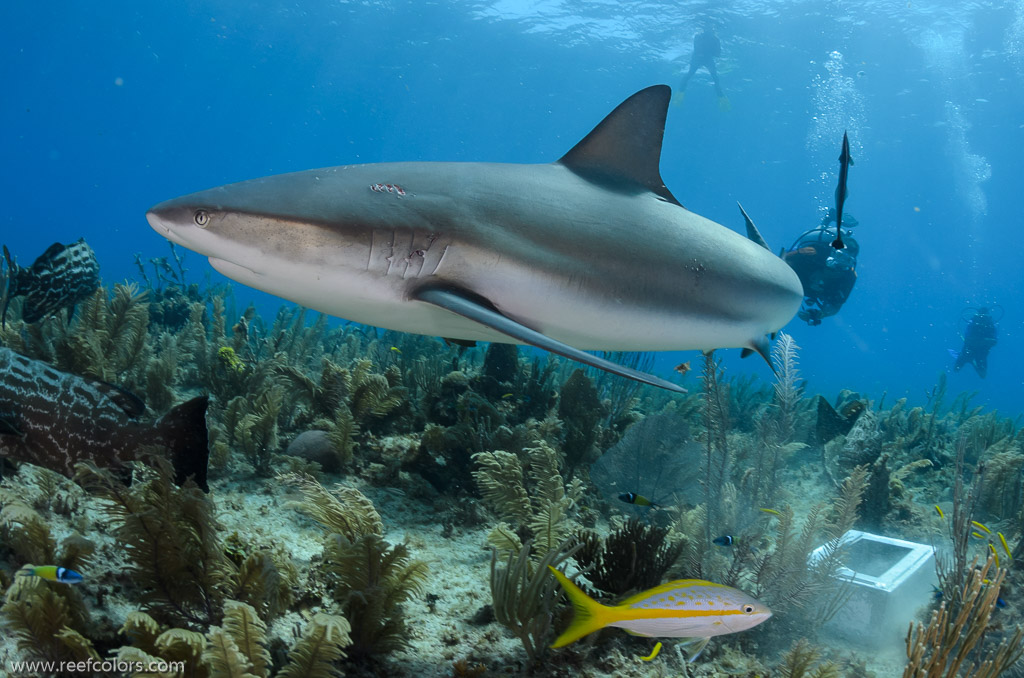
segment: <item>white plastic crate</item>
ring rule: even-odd
[[[937,584],[934,562],[934,550],[932,546],[850,529],[841,539],[842,565],[834,576],[850,582],[854,590],[842,608],[824,628],[828,633],[852,642],[873,644],[888,638],[904,639],[909,623],[915,619],[917,610],[929,602],[933,585]],[[829,545],[823,545],[812,551],[809,560],[814,563],[825,557]]]

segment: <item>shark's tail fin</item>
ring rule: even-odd
[[[206,414],[209,396],[203,395],[176,406],[160,419],[156,426],[156,436],[168,449],[168,454],[175,471],[175,482],[182,485],[190,476],[203,491],[208,491],[207,476],[209,453],[208,431],[206,421]]]

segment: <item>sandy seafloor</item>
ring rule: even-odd
[[[546,671],[523,672],[527,659],[519,640],[497,622],[478,624],[471,619],[490,601],[489,576],[491,554],[485,538],[492,524],[469,528],[456,525],[447,538],[437,509],[429,498],[433,491],[425,481],[402,474],[406,490],[374,486],[358,477],[324,474],[320,482],[329,489],[339,483],[356,488],[372,500],[382,518],[387,542],[408,544],[411,558],[425,561],[429,568],[424,593],[437,596],[432,611],[423,595],[404,605],[409,634],[409,648],[391,653],[377,665],[375,675],[450,678],[453,674],[453,662],[466,659],[470,668],[482,663],[488,670],[483,675],[547,675]],[[228,473],[210,481],[222,537],[237,532],[242,539],[282,545],[301,572],[316,565],[322,551],[323,530],[289,504],[301,497],[272,478],[258,479],[235,464],[235,478]],[[585,650],[580,656],[559,656],[560,650],[549,651],[544,660],[552,665],[551,674],[587,677],[630,676],[774,676],[779,654],[752,658],[714,641],[694,663],[687,664],[668,642],[655,660],[647,663],[638,658],[653,647],[654,640],[638,640],[632,644],[618,643],[610,649],[585,649],[586,640],[575,646]],[[855,660],[879,678],[901,676],[906,660],[903,638],[894,638],[891,645],[854,648],[823,635],[813,641],[828,659],[840,665],[841,675],[860,675],[846,672],[843,667]],[[828,498],[809,465],[788,469],[787,486],[798,517],[814,503]],[[105,596],[104,610],[96,609],[94,595],[84,590],[94,618],[106,617],[119,626],[125,615],[140,606],[114,593]],[[118,570],[119,554],[112,538],[97,530],[84,535],[98,544],[96,558],[103,559],[103,570]],[[301,616],[289,611],[274,621],[268,631],[268,640],[276,636],[292,640]],[[65,487],[82,502],[79,512],[97,523],[102,520],[97,503],[67,481]],[[0,667],[19,657],[11,637],[0,639]],[[60,516],[50,515],[52,532],[58,541],[73,531]],[[602,521],[597,530],[607,533],[607,522]]]

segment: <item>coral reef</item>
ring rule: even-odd
[[[932,610],[908,637],[908,676],[943,676],[954,663],[970,675],[1017,675],[1024,585],[1024,436],[1018,420],[974,406],[971,394],[953,395],[943,377],[923,399],[905,398],[889,403],[862,392],[816,393],[799,372],[799,346],[781,333],[772,352],[775,380],[727,373],[711,353],[703,357],[701,380],[690,396],[673,395],[513,345],[449,346],[436,339],[343,324],[291,305],[270,316],[237,305],[230,288],[191,283],[180,251],[138,262],[142,281],[99,289],[77,311],[26,324],[14,299],[0,344],[69,372],[101,380],[139,396],[154,419],[196,396],[209,394],[210,491],[173,483],[173,471],[157,453],[120,470],[81,467],[76,483],[42,468],[0,462],[1,659],[108,659],[181,661],[193,676],[488,675],[528,670],[534,675],[700,675],[867,676],[899,673],[859,648],[838,652],[824,622],[841,618],[852,589],[835,576],[846,555],[839,538],[853,527],[937,545],[940,599],[920,601]],[[684,670],[673,652],[639,663],[651,648],[621,634],[595,634],[582,646],[549,653],[547,647],[566,614],[548,564],[564,570],[608,604],[669,579],[695,577],[741,588],[772,607],[773,619],[748,632],[721,637]],[[27,564],[64,566],[84,573],[77,587],[16,574]],[[650,353],[604,355],[646,372],[656,368]],[[646,504],[620,501],[627,492],[644,496]]]
[[[585,531],[579,538],[581,547],[574,555],[576,562],[587,574],[588,579],[602,592],[618,596],[651,588],[665,581],[666,572],[672,567],[681,554],[683,547],[682,543],[668,540],[669,528],[649,525],[636,518],[632,518],[605,538],[592,531]]]
[[[376,655],[385,654],[407,644],[407,631],[401,604],[422,593],[427,571],[426,563],[411,559],[406,544],[391,545],[383,539],[381,518],[369,500],[356,489],[340,487],[336,492],[329,492],[311,477],[291,474],[278,477],[280,481],[299,488],[304,498],[294,506],[316,521],[324,528],[323,573],[331,597],[350,622],[351,645],[347,653],[355,660],[366,660]]]
[[[530,662],[536,661],[545,650],[551,635],[555,601],[558,597],[559,584],[548,568],[558,566],[575,553],[579,546],[571,547],[565,542],[547,550],[538,558],[531,558],[532,546],[528,540],[520,549],[509,549],[504,568],[498,566],[498,549],[492,552],[490,584],[495,619],[519,638]]]

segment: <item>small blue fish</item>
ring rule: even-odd
[[[723,535],[712,540],[714,544],[725,547],[733,546],[735,540],[732,535]]]
[[[633,492],[625,492],[618,495],[618,497],[621,501],[638,506],[649,507],[653,509],[659,509],[660,505],[643,496]]]
[[[67,568],[55,566],[38,566],[34,567],[26,566],[17,573],[21,576],[36,576],[51,581],[67,584],[76,584],[82,582],[84,578],[81,574],[73,570]]]

